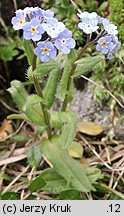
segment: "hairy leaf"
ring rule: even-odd
[[[40,105],[38,104],[39,105],[34,105],[30,107],[27,108],[25,112],[27,117],[28,117],[31,122],[37,125],[44,126],[45,126],[44,118],[42,112]]]
[[[96,65],[97,64],[103,60],[103,57],[101,56],[96,56],[94,57],[86,57],[81,59],[77,61],[76,60],[77,67],[73,76],[74,77],[78,77],[87,72],[93,70],[93,69]]]
[[[27,97],[27,100],[24,106],[23,107],[23,111],[27,111],[25,110],[31,107],[31,106],[36,105],[36,104],[41,102],[44,103],[45,103],[44,99],[43,99],[37,95],[31,95]]]
[[[67,183],[65,179],[56,172],[54,168],[48,168],[41,172],[41,174],[33,180],[30,184],[28,188],[30,189],[28,190],[35,191],[40,190],[41,192],[41,190],[51,194],[56,194],[60,193],[60,192],[65,190],[67,187]]]
[[[42,158],[42,155],[40,150],[38,146],[37,145],[33,145],[32,147],[28,152],[28,161],[31,167],[34,167],[36,169],[40,162]]]
[[[29,41],[25,39],[23,39],[23,45],[25,52],[27,56],[29,65],[32,65],[34,55],[33,50],[31,46],[30,41]]]
[[[11,94],[14,100],[20,109],[21,110],[23,111],[23,107],[24,109],[24,110],[26,117],[32,122],[38,125],[45,126],[44,120],[42,112],[40,105],[41,104],[34,104],[30,106],[26,107],[25,104],[28,103],[28,99],[30,102],[30,95],[29,97],[21,82],[15,80],[11,82],[11,86],[8,90]],[[23,117],[25,117],[24,115]]]
[[[65,112],[61,112],[60,114],[60,118],[61,120],[64,124],[62,128],[62,133],[61,131],[60,139],[59,141],[62,148],[69,148],[70,146],[71,145],[76,133],[77,120],[77,116],[76,116],[75,112],[69,110]]]
[[[64,100],[66,94],[67,94],[66,90],[67,88],[68,78],[70,73],[71,67],[73,63],[76,58],[75,50],[72,50],[69,55],[68,54],[67,60],[65,64],[64,70],[62,76],[57,92],[56,96],[58,96],[56,97],[62,101]]]
[[[91,184],[86,172],[85,168],[77,161],[70,157],[66,150],[62,149],[60,145],[59,144],[59,139],[58,137],[54,137],[51,141],[49,140],[44,140],[42,143],[42,151],[44,155],[47,159],[53,166],[58,173],[68,182],[68,179],[70,179],[70,182],[73,187],[74,188],[79,191],[87,192],[93,190],[95,190],[93,186]]]
[[[55,97],[56,92],[59,79],[60,74],[58,68],[56,68],[51,71],[51,72],[45,88],[43,92],[44,97],[46,102],[46,106],[49,108],[53,105]]]
[[[28,96],[27,92],[26,91],[23,86],[23,84],[19,81],[15,80],[11,82],[11,86],[8,90],[11,94],[13,98],[13,99],[19,108],[21,111],[22,109],[22,108],[24,105]]]
[[[37,66],[37,68],[33,71],[32,72],[32,67],[30,66],[27,73],[28,77],[28,78],[32,83],[33,79],[33,76],[38,77],[36,78],[40,79],[46,75],[50,73],[51,70],[55,68],[59,68],[59,64],[58,66],[57,64],[52,62],[53,63],[43,63]]]

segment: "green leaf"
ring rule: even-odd
[[[36,78],[40,79],[46,75],[50,73],[50,71],[54,69],[55,68],[59,68],[59,65],[55,63],[51,62],[53,63],[43,63],[39,65],[38,64],[36,68],[33,72],[32,69],[32,67],[30,66],[27,72],[28,78],[32,83],[33,80],[33,76],[38,77]]]
[[[28,107],[25,109],[25,113],[29,120],[33,123],[37,125],[44,126],[45,126],[45,123],[41,108],[39,104],[35,105],[30,106],[32,107]]]
[[[46,106],[49,108],[53,105],[55,97],[56,92],[59,79],[60,74],[58,68],[54,69],[51,71],[51,72],[45,88],[43,92],[44,97],[46,102]]]
[[[75,189],[69,189],[71,190],[66,190],[61,192],[59,195],[58,200],[82,200],[81,196],[80,195],[79,191],[73,190]]]
[[[75,50],[72,50],[69,55],[68,54],[67,60],[65,64],[64,70],[62,76],[57,92],[56,97],[62,101],[64,101],[65,95],[67,94],[66,90],[67,88],[68,78],[70,73],[71,67],[76,58]]]
[[[96,65],[97,64],[103,60],[103,57],[101,56],[96,56],[92,57],[86,57],[79,60],[75,62],[77,65],[77,67],[73,76],[74,77],[78,77],[82,75],[83,74],[84,74],[89,71],[92,71],[93,69]]]
[[[23,39],[23,44],[24,50],[27,56],[29,65],[32,65],[34,55],[33,50],[33,49],[29,40]]]
[[[40,102],[45,104],[45,103],[44,99],[43,99],[37,95],[31,95],[27,97],[27,100],[24,106],[23,107],[23,111],[27,111],[25,110],[32,106],[38,104],[36,103],[40,103]]]
[[[23,111],[23,107],[24,109],[25,115],[19,114],[21,115],[14,115],[13,117],[19,118],[22,119],[24,118],[24,120],[33,122],[33,123],[41,126],[45,126],[45,124],[42,112],[40,105],[41,104],[33,104],[29,106],[24,105],[27,104],[30,102],[30,97],[33,97],[28,95],[26,91],[23,86],[23,84],[19,81],[14,80],[14,81],[11,82],[11,86],[8,90],[11,94],[14,100],[20,109]],[[38,97],[37,100],[39,100]]]
[[[63,191],[69,187],[67,187],[67,183],[66,181],[63,177],[58,174],[54,168],[49,168],[42,172],[41,176],[46,183],[46,185],[41,189],[48,193],[53,194],[58,194],[62,191]]]
[[[101,170],[95,167],[86,167],[86,172],[89,178],[91,183],[93,183],[97,181],[97,180],[102,178]]]
[[[83,148],[80,143],[73,141],[69,149],[69,155],[75,158],[81,158],[83,154]]]
[[[0,46],[0,59],[1,59],[6,62],[9,61],[10,61],[14,58],[13,57],[18,55],[18,50],[15,49],[16,45],[14,42],[9,43],[8,45],[4,46]]]
[[[28,136],[24,135],[17,135],[13,137],[13,140],[16,141],[26,141],[28,138]]]
[[[76,134],[77,118],[76,114],[74,114],[76,113],[70,110],[69,110],[65,112],[61,112],[60,115],[61,120],[64,124],[62,128],[62,132],[61,133],[59,142],[60,142],[61,147],[65,149],[70,147],[73,141]]]
[[[33,192],[34,191],[40,190],[44,191],[48,193],[55,194],[57,194],[64,190],[65,190],[67,184],[65,180],[56,172],[54,168],[49,168],[45,170],[39,175],[41,176],[36,177],[30,184],[28,188]]]
[[[36,98],[35,95],[30,95],[32,96],[28,96],[26,101],[22,109],[23,110],[30,121],[37,125],[44,126],[45,126],[45,123],[43,115],[39,101],[40,102],[43,100],[38,96],[36,94]],[[34,97],[34,102],[33,100]]]
[[[40,162],[42,158],[42,155],[40,150],[38,146],[37,145],[33,145],[31,149],[28,151],[28,156],[27,154],[28,158],[28,161],[30,166],[35,168],[36,169]]]
[[[17,200],[18,199],[17,194],[18,193],[12,192],[7,192],[2,195],[2,200]]]
[[[101,5],[100,3],[100,7],[98,9],[99,12],[101,12],[105,11],[108,6],[109,6],[109,2],[107,1],[103,2]]]
[[[69,156],[66,150],[62,149],[59,143],[59,139],[58,137],[54,137],[51,141],[49,140],[44,140],[42,143],[42,152],[47,159],[53,166],[56,171],[68,182],[68,179],[70,179],[70,182],[74,189],[78,190],[79,191],[87,192],[93,190],[95,190],[93,186],[92,186],[88,177],[85,169],[80,163]]]
[[[44,191],[50,194],[58,194],[63,191],[64,191],[66,187],[66,183],[67,184],[65,180],[61,178],[62,179],[57,180],[59,179],[56,180],[52,180],[47,182],[46,185],[41,189]]]
[[[51,125],[52,127],[57,129],[61,129],[63,125],[63,123],[60,117],[60,112],[50,111],[49,112]]]
[[[27,116],[23,113],[19,113],[21,114],[14,114],[7,116],[7,119],[11,120],[15,119],[20,120],[30,121]]]
[[[103,192],[107,193],[105,192],[110,193],[111,196],[112,194],[118,197],[118,199],[120,199],[124,200],[124,194],[120,192],[116,191],[118,190],[113,189],[110,187],[102,183],[101,183],[95,182],[97,183],[94,183],[95,188],[101,192],[101,191],[105,191]]]
[[[13,99],[18,106],[20,110],[22,110],[22,106],[23,107],[28,96],[27,92],[26,91],[23,86],[23,84],[19,81],[15,80],[11,82],[11,86],[8,90],[11,94],[13,98]]]
[[[45,185],[46,184],[42,177],[40,176],[39,176],[36,178],[29,184],[28,189],[32,192],[34,192],[38,190],[42,190],[42,189]]]

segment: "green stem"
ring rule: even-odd
[[[80,59],[86,50],[88,46],[92,44],[91,41],[90,43],[86,43],[86,44],[77,57],[75,61],[72,65],[68,79],[67,86],[67,95],[66,93],[65,97],[62,107],[62,111],[65,111],[67,107],[68,101],[68,93],[70,89],[72,78],[72,77],[77,66],[77,64],[75,64],[76,61]]]
[[[41,101],[40,103],[42,110],[45,122],[47,126],[47,130],[48,138],[51,139],[52,133],[51,125],[50,124],[49,115],[47,110],[45,106]],[[40,96],[42,98],[44,98],[41,87],[37,79],[37,77],[36,79],[34,75],[33,77],[34,85],[36,91],[39,97]],[[36,56],[34,56],[32,66],[32,67],[33,72],[36,68]]]

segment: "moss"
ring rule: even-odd
[[[87,0],[86,2],[86,6],[85,6],[87,11],[90,12],[92,12],[96,10],[96,1],[91,0]]]
[[[110,20],[116,25],[118,26],[119,35],[119,39],[123,42],[124,42],[124,21],[123,23],[124,19],[124,0],[118,0],[120,1],[114,0],[109,0],[110,8],[111,16]]]

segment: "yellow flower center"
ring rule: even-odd
[[[24,20],[20,19],[19,21],[18,19],[18,23],[21,25],[24,24]]]
[[[37,32],[37,28],[33,26],[32,25],[31,30],[32,33],[36,33]]]
[[[100,44],[104,47],[108,46],[107,45],[107,42],[104,41]]]
[[[48,53],[49,51],[50,50],[46,47],[42,49],[44,53]]]

